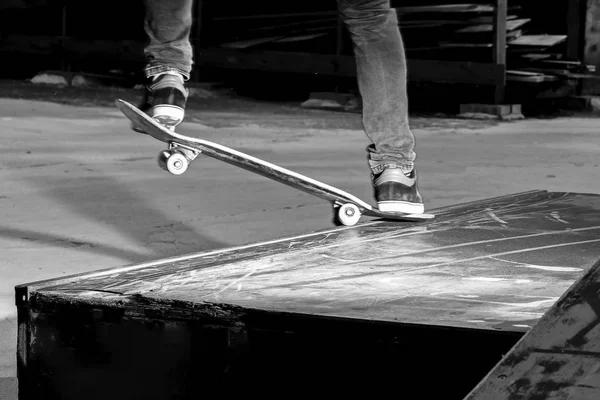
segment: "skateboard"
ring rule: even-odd
[[[201,154],[211,157],[286,185],[331,202],[334,210],[334,224],[349,226],[355,225],[363,215],[401,221],[415,221],[428,220],[434,218],[434,214],[411,214],[392,212],[384,212],[351,194],[322,182],[252,156],[219,144],[201,139],[185,136],[168,129],[128,102],[118,99],[116,103],[121,112],[140,130],[158,140],[168,144],[168,149],[160,152],[158,156],[158,163],[161,168],[175,175],[182,175],[187,169],[191,162]]]

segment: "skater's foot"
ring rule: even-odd
[[[417,188],[417,175],[414,169],[409,173],[404,173],[400,168],[386,168],[379,174],[373,176],[373,182],[376,200],[381,211],[390,212],[397,212],[413,214],[424,214],[424,209],[423,200]]]
[[[184,85],[184,80],[183,76],[175,72],[165,72],[151,78],[145,89],[145,97],[142,104],[139,108],[162,125],[172,130],[183,121],[188,94],[188,92]],[[133,129],[141,132],[139,128],[132,126]]]

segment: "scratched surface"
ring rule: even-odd
[[[600,399],[600,260],[558,300],[535,326],[528,332],[523,337],[503,359],[467,397],[466,400],[517,399],[577,400]]]
[[[394,223],[371,220],[353,227],[347,227],[286,239],[90,273],[76,277],[25,285],[30,293],[41,292],[84,302],[92,298],[112,301],[134,295],[157,299],[180,300],[195,303],[221,303],[256,309],[398,322],[511,331],[527,331],[600,256],[600,195],[533,191],[434,210],[437,217],[434,221],[410,223]]]

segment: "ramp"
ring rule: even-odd
[[[21,399],[46,398],[197,398],[204,394],[273,395],[326,393],[339,396],[365,389],[371,395],[393,393],[409,386],[418,387],[423,398],[463,399],[539,319],[600,256],[600,195],[532,191],[439,209],[434,221],[407,223],[371,222],[273,241],[155,261],[18,286],[15,292],[19,318],[18,365]]]

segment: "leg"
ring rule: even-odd
[[[372,172],[377,200],[382,210],[416,213],[422,213],[424,209],[421,197],[417,189],[414,162],[416,155],[414,151],[415,139],[409,127],[406,70],[406,61],[396,13],[390,6],[390,0],[338,0],[339,10],[353,40],[359,89],[363,100],[363,126],[366,134],[373,143],[367,148],[369,165]]]
[[[144,28],[149,40],[144,52],[147,62],[144,72],[148,82],[144,104],[140,107],[151,116],[167,127],[174,129],[183,119],[188,93],[183,84],[189,79],[193,63],[193,50],[189,39],[192,23],[192,14],[193,0],[144,0],[145,8],[145,15]]]
[[[180,73],[187,80],[189,79],[193,62],[193,56],[192,47],[189,39],[192,23],[192,14],[193,0],[144,0],[145,8],[145,15],[144,28],[149,40],[144,52],[147,62],[145,73],[148,78],[162,72],[173,71]]]

